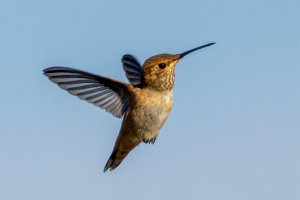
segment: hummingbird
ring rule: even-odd
[[[200,49],[213,45],[214,43],[209,43],[184,52],[180,54],[158,54],[147,59],[142,66],[134,56],[128,54],[124,55],[121,59],[126,76],[130,84],[113,79],[72,68],[57,66],[44,69],[43,71],[46,76],[64,90],[77,97],[105,110],[118,118],[123,118],[122,124],[112,152],[104,168],[104,173],[109,169],[111,171],[118,167],[129,152],[142,142],[154,144],[160,130],[170,113],[173,103],[173,92],[175,77],[175,67],[178,61],[187,55]]]

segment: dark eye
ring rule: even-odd
[[[166,64],[165,63],[162,63],[158,64],[158,66],[160,69],[164,69],[166,66]]]

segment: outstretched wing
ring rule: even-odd
[[[142,67],[135,57],[127,54],[122,57],[123,68],[126,74],[126,76],[129,81],[132,85],[136,86],[141,84],[141,79]]]
[[[51,67],[44,70],[44,74],[53,82],[63,89],[69,92],[69,93],[89,102],[99,107],[104,109],[108,112],[115,116],[120,118],[124,113],[127,109],[128,105],[128,101],[126,93],[127,91],[127,85],[118,81],[86,72],[80,70],[64,67]]]

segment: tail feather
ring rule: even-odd
[[[106,172],[109,168],[110,170],[111,171],[117,167],[119,166],[119,165],[127,155],[129,152],[129,151],[127,152],[123,151],[121,152],[117,149],[115,149],[110,156],[104,168],[104,172]]]
[[[111,171],[118,167],[123,160],[128,154],[131,150],[135,148],[141,141],[139,137],[131,136],[127,134],[122,134],[120,133],[115,144],[114,149],[109,158],[104,168],[104,172],[105,172],[109,169]]]
[[[104,168],[104,171],[105,173],[108,169],[112,167],[112,165],[115,160],[117,152],[117,149],[115,149],[110,156]],[[111,168],[110,170],[112,170]]]

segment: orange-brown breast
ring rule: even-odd
[[[136,89],[133,94],[130,100],[129,108],[127,111],[124,121],[126,129],[130,129],[129,133],[130,132],[135,132],[137,137],[138,137],[142,140],[150,140],[157,136],[160,129],[163,125],[169,115],[171,109],[173,104],[173,90],[163,91],[156,91],[149,88],[145,88],[143,89]]]

